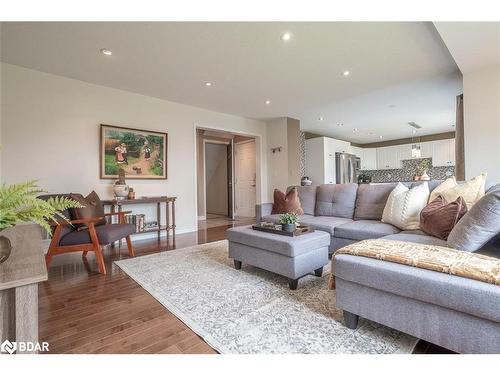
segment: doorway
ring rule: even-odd
[[[256,141],[254,137],[227,132],[196,128],[197,142],[197,182],[198,228],[202,229],[244,222],[248,224],[253,222],[255,217],[256,187]]]
[[[256,167],[255,140],[252,139],[241,142],[235,143],[235,209],[237,217],[255,217],[256,192]]]
[[[205,141],[205,179],[206,215],[207,219],[221,217],[232,217],[229,206],[229,189],[228,154],[229,144],[221,142],[213,143],[215,142]]]

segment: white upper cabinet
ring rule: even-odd
[[[377,149],[375,148],[363,148],[361,154],[360,159],[361,157],[361,169],[364,170],[376,170],[377,168]]]
[[[446,140],[442,140],[427,142],[432,144],[432,165],[436,167],[443,166],[455,166],[455,139],[447,139]]]
[[[398,169],[402,167],[401,159],[408,158],[407,155],[406,148],[399,146],[390,146],[386,147],[376,148],[377,162],[377,169]]]

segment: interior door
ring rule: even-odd
[[[236,216],[243,217],[255,217],[256,191],[256,167],[255,140],[235,144],[235,210]]]

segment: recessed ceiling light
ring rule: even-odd
[[[337,126],[342,127],[343,125],[343,123],[338,123]]]
[[[207,82],[206,81],[205,86],[209,87],[213,85],[212,84],[211,82]]]
[[[289,41],[291,38],[291,34],[288,32],[286,32],[281,35],[281,40],[285,41]]]
[[[382,134],[380,137],[379,135],[379,139],[383,139],[383,138]]]
[[[266,100],[265,103],[267,105],[268,105],[272,102],[270,100]]]
[[[318,119],[319,121],[323,121],[325,119],[323,117],[319,117]]]
[[[345,70],[342,74],[344,75],[342,76],[349,76],[350,75],[350,71],[349,70]]]
[[[104,49],[104,48],[100,50],[101,53],[107,56],[108,56],[112,55],[112,51],[107,49]]]
[[[354,128],[353,131],[353,132],[357,132],[358,130],[358,128]]]

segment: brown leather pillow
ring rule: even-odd
[[[448,204],[442,196],[439,196],[430,203],[421,211],[420,218],[420,226],[421,230],[428,234],[441,239],[446,240],[454,226],[467,211],[467,206],[463,197],[459,197],[454,201]]]
[[[301,206],[297,189],[294,187],[286,194],[278,189],[274,189],[274,201],[272,209],[272,214],[294,213],[301,216],[304,212]]]
[[[102,219],[94,223],[95,226],[106,224],[106,221],[104,217],[104,208],[101,201],[99,197],[93,190],[88,196],[84,198],[81,194],[77,194],[71,193],[70,196],[73,199],[81,203],[85,207],[79,208],[70,208],[70,214],[71,220],[78,220],[97,217],[103,217]],[[76,230],[82,230],[88,227],[84,224],[75,224]]]

